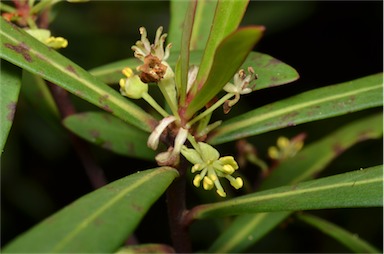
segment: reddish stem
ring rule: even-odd
[[[99,188],[107,184],[107,181],[101,168],[96,162],[93,157],[89,150],[88,144],[73,134],[69,132],[68,134],[73,146],[83,165],[90,181],[92,185],[95,189]],[[62,119],[66,117],[76,113],[76,111],[70,99],[68,92],[62,88],[48,81],[48,86],[55,101],[59,111]]]
[[[185,198],[186,178],[185,174],[186,170],[186,161],[182,160],[180,164],[179,171],[180,176],[171,184],[166,193],[168,212],[169,223],[171,232],[172,243],[174,248],[177,253],[191,253],[191,244],[189,235],[188,231],[188,227],[184,222],[184,217],[187,212]]]

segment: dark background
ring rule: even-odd
[[[291,84],[255,92],[252,96],[243,98],[243,110],[248,110],[307,90],[351,80],[383,71],[383,25],[381,1],[260,1],[251,1],[242,25],[259,24],[267,27],[265,35],[255,50],[271,55],[294,67],[302,78]],[[2,245],[41,220],[77,198],[92,190],[84,171],[71,146],[65,131],[58,123],[45,119],[21,95],[13,126],[1,160],[1,241]],[[57,15],[51,26],[55,35],[69,39],[69,46],[60,52],[86,69],[133,56],[130,46],[139,38],[138,27],[145,26],[151,39],[158,26],[163,24],[166,32],[169,19],[169,3],[165,1],[150,2],[116,1],[97,1],[81,4],[60,3],[54,11]],[[249,252],[349,252],[343,246],[308,226],[289,220],[266,237]],[[372,209],[350,209],[317,211],[313,212],[353,231],[382,249],[382,208]],[[265,157],[267,147],[273,144],[280,134],[291,136],[303,131],[309,133],[308,143],[351,121],[382,109],[370,109],[333,119],[319,121],[261,135],[249,139],[256,144],[261,155]],[[333,174],[352,169],[382,164],[382,140],[364,142],[354,147],[332,163],[323,174]],[[106,173],[108,180],[112,181],[140,169],[154,167],[153,162],[144,162],[116,155],[91,145],[92,151]],[[145,218],[137,234],[141,242],[169,242],[163,197],[154,206]],[[194,234],[195,230],[211,224],[205,221],[192,226],[196,248],[205,248],[215,237],[214,232],[198,236]],[[80,108],[85,107],[78,99],[73,98]],[[230,149],[231,145],[222,149]]]

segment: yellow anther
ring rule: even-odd
[[[234,170],[237,170],[239,168],[238,165],[233,156],[224,156],[219,159],[223,164],[227,164],[231,166]]]
[[[231,174],[236,170],[230,165],[228,164],[224,165],[222,168],[223,172],[230,175]]]
[[[203,180],[203,187],[205,190],[209,190],[213,188],[214,187],[214,183],[209,177],[205,176]]]
[[[279,157],[279,152],[277,148],[273,146],[268,149],[268,154],[270,158],[274,159],[278,159]]]
[[[68,41],[62,37],[49,37],[49,38],[45,40],[45,44],[50,47],[56,49],[63,48],[67,47],[68,43]]]
[[[226,197],[226,193],[222,190],[217,189],[219,190],[215,191],[222,197]]]
[[[200,187],[201,177],[200,175],[196,175],[194,178],[193,183],[195,187]]]
[[[128,78],[132,76],[133,74],[133,70],[131,68],[127,67],[122,70],[123,75],[124,75]]]
[[[243,186],[243,182],[242,178],[238,177],[237,178],[231,181],[230,182],[233,187],[237,189],[241,188]]]
[[[280,149],[283,149],[287,147],[288,145],[289,147],[290,142],[288,138],[284,137],[279,137],[277,141],[277,144]]]

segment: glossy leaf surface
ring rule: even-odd
[[[307,210],[337,208],[370,207],[382,207],[383,199],[382,191],[383,179],[382,165],[374,167],[323,178],[309,181],[289,186],[285,186],[255,193],[236,198],[226,201],[210,204],[198,206],[193,209],[191,213],[191,218],[196,219],[201,219],[216,216],[227,216],[251,213]]]
[[[94,144],[122,155],[132,157],[149,160],[154,160],[156,153],[147,147],[148,132],[147,133],[136,128],[109,114],[101,112],[86,112],[72,115],[64,119],[63,124],[70,130],[81,137]]]
[[[190,45],[192,34],[196,9],[197,5],[197,1],[189,1],[186,17],[184,19],[180,56],[178,63],[176,67],[176,78],[177,76],[176,82],[178,90],[179,98],[179,103],[184,104],[186,96],[189,64],[190,50]]]
[[[233,78],[233,76],[238,70],[243,63],[253,47],[261,37],[265,27],[256,27],[241,28],[231,34],[222,41],[217,48],[214,55],[212,65],[208,74],[200,78],[198,76],[193,86],[197,87],[197,93],[193,92],[194,87],[192,87],[188,96],[192,96],[191,101],[186,110],[185,115],[188,120],[195,113],[207,104],[214,96],[221,91],[225,84]],[[201,65],[199,68],[199,74],[202,67]]]
[[[206,81],[218,53],[217,52],[219,45],[224,42],[222,41],[226,38],[231,34],[235,32],[239,25],[245,12],[247,6],[249,1],[243,0],[237,1],[218,1],[215,11],[215,13],[207,42],[205,48],[202,60],[199,66],[199,71],[197,75],[196,81],[191,90],[193,97],[205,82]],[[252,50],[246,50],[246,52],[241,52],[246,54]],[[236,65],[235,63],[231,63],[231,65]],[[247,39],[254,40],[251,38],[247,38]],[[237,54],[234,51],[233,54]]]
[[[21,69],[15,66],[10,63],[5,61],[1,61],[1,65],[0,72],[1,76],[0,83],[0,154],[2,154],[8,135],[12,125],[14,116],[16,109],[19,94],[21,85]]]
[[[297,216],[300,220],[305,222],[310,225],[318,229],[327,235],[335,239],[341,243],[352,251],[356,253],[380,253],[380,251],[362,239],[357,235],[350,232],[330,222],[313,215],[308,214],[304,213],[305,214],[298,214]]]
[[[277,59],[265,54],[257,52],[250,52],[250,53],[242,65],[241,68],[246,70],[249,66],[254,68],[257,75],[258,73],[258,78],[255,82],[254,90],[258,90],[289,83],[298,79],[299,76],[295,69]],[[102,81],[109,84],[117,83],[123,76],[121,71],[125,66],[134,69],[141,63],[134,58],[130,58],[128,59],[122,60],[95,68],[89,71]],[[199,65],[202,57],[203,51],[191,51],[189,61],[190,65]],[[173,52],[171,49],[171,54],[167,61],[171,67],[175,67],[180,52]]]
[[[139,128],[149,132],[153,129],[157,122],[155,119],[133,103],[129,101],[110,87],[106,85],[77,65],[57,52],[49,48],[22,30],[0,18],[1,32],[0,30],[1,42],[1,58],[5,59],[20,67],[40,76],[49,81],[62,87],[72,93],[109,112]]]
[[[215,131],[209,139],[209,143],[216,144],[223,143],[239,139],[285,127],[294,126],[303,123],[331,117],[382,105],[383,104],[382,83],[382,73],[339,84],[321,88],[306,92],[256,109],[226,121],[219,127]]]
[[[277,226],[286,218],[290,215],[291,212],[275,212],[271,213],[259,213],[255,214],[245,215],[238,216],[228,229],[211,245],[208,252],[211,253],[238,253],[244,250],[251,245],[256,241],[261,238]]]
[[[118,250],[127,238],[134,230],[150,207],[162,194],[173,180],[178,174],[175,169],[167,167],[161,167],[136,173],[120,179],[82,197],[45,220],[30,230],[18,237],[3,249],[3,253],[12,252],[21,252],[28,253],[32,252],[41,253],[110,253]]]
[[[270,189],[288,184],[294,184],[300,181],[311,179],[315,175],[323,170],[329,163],[343,152],[355,144],[370,139],[380,138],[383,134],[382,119],[382,115],[374,115],[349,123],[349,124],[334,131],[324,138],[309,145],[304,147],[295,157],[282,161],[260,185],[260,190]],[[275,213],[244,215],[238,216],[234,221],[217,239],[210,248],[210,252],[224,252],[228,253],[241,252],[254,244],[268,232],[268,226],[271,230],[273,225],[277,225],[290,215],[292,212],[280,212],[280,217]]]
[[[132,245],[123,247],[116,252],[114,253],[119,254],[126,254],[145,253],[162,253],[166,254],[169,253],[173,253],[175,252],[173,248],[167,245],[159,244],[143,244],[139,245]]]
[[[193,32],[191,38],[190,45],[190,49],[193,50],[204,49],[209,36],[213,19],[215,13],[215,9],[218,1],[214,0],[199,0],[197,3],[196,13],[194,17]],[[182,44],[181,41],[183,30],[183,24],[186,16],[188,5],[191,1],[184,1],[174,0],[176,1],[171,1],[170,6],[171,16],[170,20],[168,42],[172,42],[172,49],[176,51],[180,50]]]

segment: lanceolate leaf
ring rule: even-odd
[[[220,43],[215,52],[212,65],[208,74],[207,72],[207,77],[197,78],[194,86],[198,88],[195,94],[193,91],[193,87],[188,95],[190,103],[186,109],[185,116],[188,120],[195,113],[207,104],[215,95],[221,91],[224,86],[233,76],[242,64],[253,47],[261,37],[265,27],[254,26],[256,27],[248,27],[239,29],[227,37]],[[226,3],[231,1],[222,1]],[[201,65],[199,71],[200,74]]]
[[[207,44],[207,41],[211,31],[212,23],[214,17],[215,11],[218,1],[216,0],[199,0],[196,11],[193,31],[191,39],[190,46],[191,50],[201,50],[205,48]]]
[[[281,128],[292,126],[303,123],[331,117],[382,105],[383,101],[382,88],[382,74],[377,74],[332,86],[325,87],[306,92],[290,98],[267,105],[226,121],[218,128],[209,139],[209,143],[216,144],[223,143]]]
[[[313,215],[307,214],[298,214],[297,216],[299,219],[320,230],[324,233],[334,238],[352,251],[356,253],[379,253],[381,252],[362,239],[358,237],[358,235],[351,233],[340,227],[332,223]]]
[[[333,132],[324,138],[307,146],[293,158],[281,162],[261,184],[260,190],[270,189],[288,184],[295,184],[301,181],[311,179],[322,170],[336,157],[356,143],[369,139],[373,139],[381,137],[383,132],[382,123],[382,117],[381,114],[357,120]],[[292,213],[290,212],[281,212],[277,213],[262,213],[238,216],[231,225],[219,237],[213,244],[208,252],[223,253],[233,253],[242,252],[254,244],[272,229],[274,225],[278,225],[280,223]]]
[[[227,37],[237,29],[241,21],[244,14],[249,1],[245,0],[241,0],[237,1],[218,1],[215,11],[215,16],[214,16],[208,40],[206,44],[202,61],[200,65],[198,74],[195,83],[191,89],[192,95],[194,97],[197,91],[201,88],[201,84],[204,84],[209,74],[214,61],[214,56],[218,54],[216,53],[218,46],[222,43],[223,39]],[[229,64],[233,65],[234,63]]]
[[[189,1],[183,1],[174,0],[170,1],[170,20],[168,38],[168,43],[172,41],[172,47],[175,51],[179,51],[181,48],[181,41],[183,30],[183,25],[184,21],[187,11],[189,3]]]
[[[127,238],[134,230],[150,207],[162,194],[173,180],[178,174],[175,169],[167,167],[162,167],[137,173],[118,180],[80,198],[22,235],[13,241],[3,249],[3,253],[13,252],[24,253],[111,253],[117,251]]]
[[[201,219],[209,217],[234,215],[251,213],[307,210],[337,208],[372,207],[380,207],[383,203],[383,196],[382,192],[383,178],[382,166],[378,166],[369,168],[309,181],[294,185],[281,187],[255,193],[236,198],[226,201],[216,203],[197,206],[191,212],[190,219]]]
[[[1,61],[1,66],[0,71],[1,75],[0,84],[0,154],[2,154],[8,135],[12,125],[14,116],[16,109],[19,94],[21,83],[21,69],[5,61]]]
[[[272,87],[289,83],[294,81],[298,79],[299,75],[295,69],[279,60],[268,55],[257,52],[250,52],[250,53],[241,67],[241,69],[247,70],[248,67],[252,67],[257,75],[258,75],[258,79],[251,84],[251,88],[253,83],[255,84],[252,90],[258,90]]]
[[[258,73],[258,78],[255,82],[254,90],[258,90],[288,83],[297,80],[299,76],[295,69],[288,65],[268,55],[257,52],[250,52],[243,64],[240,68],[245,70],[249,67],[253,67],[257,75]],[[109,84],[117,84],[123,76],[121,72],[122,68],[129,67],[134,69],[141,63],[135,58],[131,58],[122,60],[92,69],[90,72],[102,81]],[[203,51],[191,51],[189,61],[190,65],[199,65],[202,57]],[[171,67],[174,68],[178,59],[180,52],[174,51],[172,46],[170,57],[167,60]]]
[[[1,32],[0,30],[1,46],[1,58],[5,59],[20,67],[40,76],[60,86],[74,94],[86,100],[126,121],[139,128],[150,132],[158,122],[143,110],[123,97],[119,93],[103,83],[80,67],[55,51],[49,48],[22,30],[0,18]]]
[[[211,245],[208,251],[210,253],[239,253],[245,250],[255,242],[261,238],[282,222],[291,212],[275,212],[271,213],[261,213],[245,215],[238,216],[228,229]]]
[[[216,7],[218,0],[199,0],[197,4],[195,19],[193,26],[193,31],[190,43],[190,49],[195,50],[204,49],[209,36]],[[175,0],[170,3],[171,18],[169,27],[169,31],[168,42],[172,42],[172,49],[176,51],[180,50],[182,44],[181,41],[183,30],[183,25],[186,16],[188,5],[191,1],[183,1]]]
[[[147,133],[136,128],[109,114],[101,112],[86,112],[72,115],[64,119],[63,123],[70,130],[88,141],[107,149],[122,155],[144,159],[153,160],[155,156],[155,152],[147,147],[148,132]]]
[[[197,2],[198,1],[194,0],[189,2],[188,9],[184,21],[182,37],[182,42],[180,56],[176,69],[176,75],[177,79],[176,82],[178,90],[179,96],[179,103],[184,104],[186,96],[187,87],[188,73],[189,66],[190,48],[190,44],[194,22],[195,13],[196,11]]]

